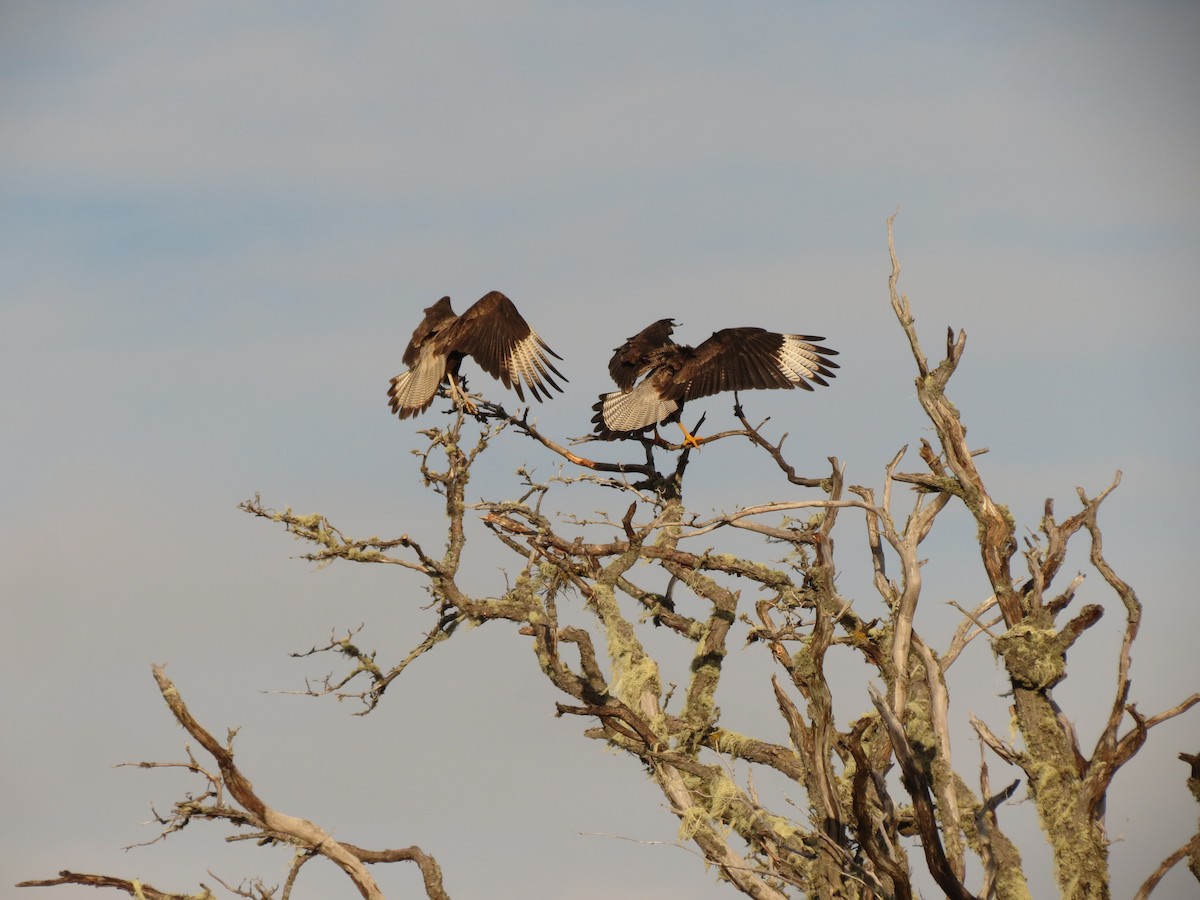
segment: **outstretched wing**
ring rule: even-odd
[[[833,370],[839,366],[829,358],[838,352],[812,342],[825,340],[818,336],[773,333],[760,328],[727,328],[717,332],[696,348],[677,373],[667,397],[688,400],[733,390],[792,388],[813,389],[812,384],[828,385],[825,379],[835,377]]]
[[[534,398],[540,401],[549,398],[549,388],[562,391],[552,376],[568,381],[553,365],[549,356],[562,360],[526,322],[509,298],[497,291],[492,291],[479,300],[448,328],[439,342],[449,351],[470,355],[484,371],[515,391],[523,401],[522,381],[527,386]]]
[[[609,364],[609,372],[614,382],[624,391],[628,391],[636,384],[637,379],[656,364],[663,348],[674,345],[671,336],[676,323],[671,319],[661,319],[631,337],[621,346],[616,348]]]

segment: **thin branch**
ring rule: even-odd
[[[311,553],[304,554],[302,558],[325,565],[337,559],[357,562],[395,565],[429,574],[436,570],[436,565],[421,552],[420,547],[412,542],[407,534],[387,541],[376,537],[360,540],[348,538],[322,514],[299,515],[288,508],[278,511],[263,506],[260,495],[256,494],[253,498],[239,503],[238,508],[254,516],[283,524],[288,532],[303,540],[318,545],[321,549]],[[421,560],[416,564],[384,552],[398,547],[413,549]]]
[[[985,723],[973,714],[968,719],[982,741],[999,757],[1007,763],[1020,766],[1024,766],[1024,755],[995,735]]]
[[[1013,626],[1025,617],[1018,595],[1012,590],[1011,559],[1016,550],[1011,515],[993,501],[985,488],[966,439],[966,430],[954,405],[945,395],[946,384],[956,370],[965,348],[966,334],[960,331],[956,339],[948,329],[945,358],[932,371],[919,343],[908,298],[898,293],[897,286],[900,270],[893,239],[894,214],[888,221],[888,242],[892,265],[889,287],[892,308],[909,341],[919,374],[916,383],[918,400],[936,430],[949,471],[958,484],[957,490],[965,505],[975,518],[980,530],[979,546],[984,567],[1007,624]]]
[[[202,893],[198,895],[164,892],[136,879],[131,880],[105,875],[78,873],[67,870],[61,870],[58,878],[52,879],[17,882],[16,887],[43,887],[73,884],[102,888],[107,887],[119,890],[141,900],[216,900],[216,896],[205,886],[201,885]]]
[[[1200,832],[1186,843],[1167,856],[1141,886],[1134,896],[1134,900],[1146,900],[1170,870],[1185,858],[1200,859]]]

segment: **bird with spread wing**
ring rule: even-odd
[[[597,437],[605,439],[626,438],[672,420],[680,425],[685,445],[700,446],[680,420],[685,401],[728,391],[800,388],[811,391],[815,383],[826,387],[838,365],[829,358],[838,352],[815,343],[825,339],[818,336],[773,333],[757,327],[730,328],[718,331],[695,348],[677,344],[670,338],[677,323],[670,319],[660,319],[618,346],[609,364],[609,372],[620,390],[601,395],[592,419]]]
[[[459,316],[455,314],[448,295],[424,310],[424,318],[414,331],[403,356],[403,362],[408,370],[392,378],[388,394],[391,409],[402,419],[421,413],[429,407],[443,383],[448,382],[450,396],[455,405],[473,414],[477,409],[461,388],[459,371],[463,358],[469,355],[488,374],[515,390],[519,399],[524,400],[522,381],[538,402],[551,396],[549,388],[563,392],[552,376],[568,381],[554,366],[548,357],[562,360],[526,322],[510,299],[500,292],[492,290]]]

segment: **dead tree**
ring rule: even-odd
[[[429,900],[448,900],[437,861],[417,847],[372,851],[336,839],[314,822],[283,813],[267,804],[235,762],[233,748],[236,730],[230,730],[223,745],[193,717],[176,687],[166,675],[162,666],[154,665],[153,674],[163,698],[179,725],[212,757],[215,766],[205,767],[189,749],[186,762],[153,762],[125,763],[142,768],[182,768],[201,777],[203,789],[175,803],[169,815],[154,814],[164,829],[155,843],[197,821],[222,822],[238,830],[234,839],[255,841],[261,846],[277,845],[294,847],[294,857],[281,893],[282,900],[287,900],[302,867],[314,858],[324,858],[342,869],[362,897],[377,900],[384,896],[367,868],[368,864],[408,861],[418,864]],[[146,900],[205,900],[216,896],[207,885],[201,884],[201,894],[165,892],[135,880],[63,870],[56,879],[21,882],[19,887],[73,884],[113,888]],[[237,896],[266,900],[275,897],[275,890],[258,880],[235,887],[220,883]]]
[[[973,766],[952,752],[949,670],[983,636],[1000,659],[1011,691],[1014,741],[978,717],[970,723],[989,752],[1020,771],[1052,852],[1060,895],[1069,898],[1108,897],[1109,871],[1103,804],[1115,774],[1144,746],[1151,728],[1200,702],[1200,693],[1151,716],[1131,702],[1132,648],[1142,616],[1141,601],[1105,558],[1097,513],[1121,477],[1094,497],[1079,489],[1077,511],[1059,521],[1051,501],[1023,548],[1012,516],[984,485],[963,419],[945,392],[966,347],[966,333],[947,332],[944,358],[932,366],[921,346],[907,298],[896,291],[899,272],[889,222],[890,302],[917,365],[916,394],[937,438],[919,443],[922,471],[903,471],[904,447],[886,464],[880,486],[847,485],[838,459],[820,476],[800,476],[784,454],[784,436],[774,441],[735,408],[740,427],[699,441],[746,440],[781,477],[775,496],[715,516],[700,516],[685,506],[685,475],[694,450],[641,438],[642,461],[618,463],[589,456],[594,444],[562,444],[498,405],[480,401],[475,418],[457,412],[445,428],[428,428],[418,464],[424,484],[442,496],[449,526],[444,535],[354,539],[323,517],[267,508],[257,496],[241,505],[247,513],[277,523],[311,545],[306,559],[398,566],[432,595],[430,631],[406,656],[385,665],[347,633],[309,651],[336,654],[347,664],[310,692],[360,700],[363,714],[378,710],[391,683],[424,654],[448,642],[463,623],[514,622],[545,677],[562,693],[557,715],[584,721],[583,733],[639,760],[679,820],[679,840],[691,842],[729,885],[752,898],[911,898],[918,895],[912,870],[925,870],[948,898],[1030,898],[1019,845],[1004,829],[1000,813],[1020,781],[993,789],[986,758]],[[1090,564],[1117,602],[1125,621],[1110,712],[1094,747],[1082,748],[1069,714],[1055,703],[1054,688],[1067,674],[1067,653],[1105,613],[1100,603],[1074,604],[1084,576],[1062,574],[1069,544],[1090,541]],[[922,604],[922,547],[940,513],[960,503],[975,520],[980,561],[992,593],[967,610],[947,647],[931,647],[918,628],[940,611]],[[769,656],[776,673],[762,687],[781,718],[786,741],[732,731],[721,723],[720,703],[746,702],[721,690],[735,640]],[[468,491],[473,465],[501,435],[523,437],[562,460],[563,474],[539,483],[523,468],[518,496],[504,500],[475,500]],[[513,556],[514,570],[493,595],[476,596],[463,587],[474,519]],[[839,592],[834,528],[849,521],[869,547],[876,601]],[[825,664],[834,647],[851,650],[869,680],[857,719],[838,723]],[[565,496],[599,486],[618,499],[619,514],[564,518]],[[646,629],[666,629],[689,652],[686,672],[670,671],[644,647]],[[763,767],[782,775],[805,800],[799,808],[755,790],[753,773]],[[1199,835],[1165,858],[1143,886],[1144,897],[1172,865],[1185,858],[1200,872]],[[754,555],[713,546],[733,534],[763,541]],[[272,836],[282,832],[238,796],[253,826]],[[350,863],[371,862],[347,847],[345,869],[367,897]],[[220,763],[222,748],[201,743]]]

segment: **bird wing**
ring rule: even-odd
[[[609,363],[609,372],[614,382],[624,391],[629,391],[640,377],[656,364],[663,348],[672,345],[671,335],[675,324],[672,319],[662,319],[648,326],[640,332],[626,340],[624,344],[616,349]]]
[[[828,358],[838,352],[811,342],[824,340],[817,336],[773,333],[760,328],[728,328],[717,332],[693,350],[678,372],[667,396],[674,399],[693,399],[732,390],[791,388],[813,389],[810,382],[827,386],[826,378],[836,377],[832,370],[838,365]]]
[[[551,363],[549,356],[562,360],[526,322],[508,297],[493,290],[478,301],[458,318],[443,334],[442,339],[449,352],[458,352],[469,355],[490,375],[516,391],[519,398],[523,400],[522,379],[534,397],[540,401],[550,396],[548,386],[562,392],[552,375],[567,380]]]

